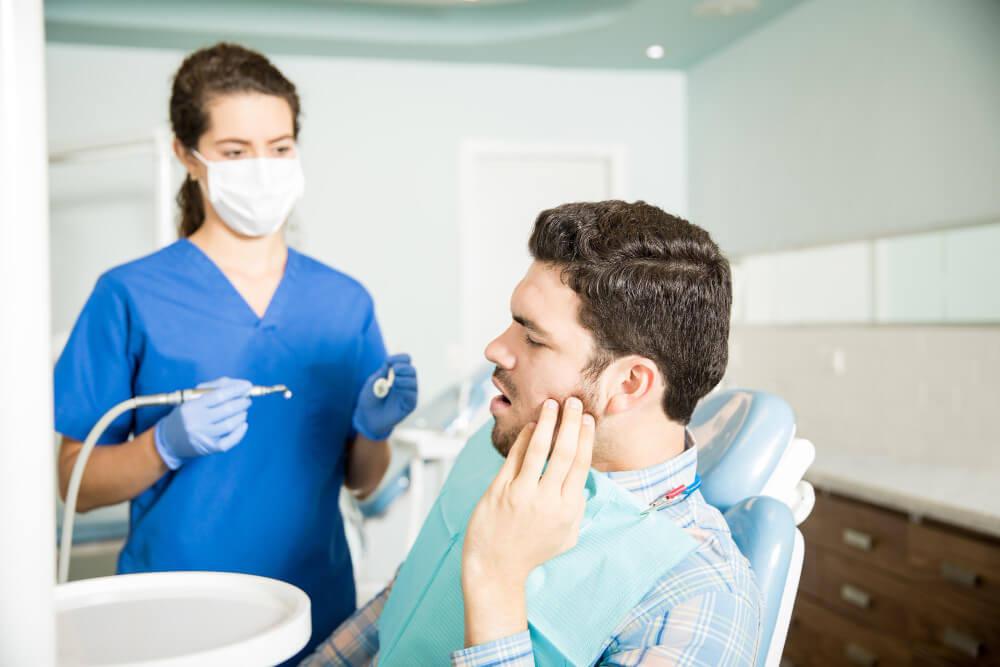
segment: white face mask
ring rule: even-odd
[[[197,152],[193,151],[194,156],[207,166],[207,192],[209,200],[221,219],[234,231],[245,236],[258,237],[269,235],[281,227],[304,192],[304,177],[299,158],[260,158],[212,161],[207,160]]]

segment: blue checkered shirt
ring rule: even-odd
[[[706,503],[700,492],[695,492],[683,501],[660,510],[699,540],[698,549],[663,576],[616,627],[596,664],[609,666],[672,665],[715,667],[754,665],[761,646],[762,600],[746,558],[739,552],[719,511]],[[387,588],[340,626],[301,666],[310,667],[359,667],[377,664],[379,642],[376,623],[388,596]],[[685,452],[666,462],[640,470],[608,473],[610,478],[647,504],[680,484],[692,485],[697,467],[697,451],[690,438]],[[527,631],[498,640],[456,651],[450,657],[452,666],[464,667],[529,667],[534,665],[530,636]]]

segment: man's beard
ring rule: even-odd
[[[499,419],[495,422],[492,432],[492,441],[495,448],[506,459],[518,436],[528,422],[537,420],[541,404],[535,407],[533,415],[517,423],[501,427]],[[577,389],[559,398],[560,417],[553,432],[555,437],[561,424],[562,404],[570,396],[575,396],[581,399],[584,412],[597,417],[597,395],[595,383],[584,379]],[[505,396],[513,402],[516,398],[516,393],[507,393],[516,391],[509,381],[509,374],[498,368],[494,375],[503,388]]]

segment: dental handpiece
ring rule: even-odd
[[[193,400],[212,392],[215,388],[207,387],[205,388],[194,388],[135,397],[136,407],[154,405],[174,405]],[[249,397],[259,397],[281,392],[286,400],[292,398],[293,394],[289,388],[282,384],[268,386],[253,386],[249,393]]]
[[[286,400],[292,398],[293,394],[289,388],[282,384],[268,386],[253,386],[249,393],[249,397],[259,397],[277,393],[281,393]],[[182,397],[182,401],[189,401],[215,390],[211,388],[203,388],[199,389],[189,389],[181,391]]]

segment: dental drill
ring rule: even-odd
[[[59,550],[58,567],[58,584],[66,583],[68,576],[77,499],[85,467],[98,439],[112,422],[122,413],[135,408],[151,406],[176,405],[193,400],[213,391],[213,388],[194,388],[130,398],[116,405],[106,412],[90,431],[77,457],[71,475],[67,492]],[[292,398],[292,392],[283,384],[269,386],[253,386],[249,393],[249,397],[260,397],[280,392],[286,400]]]

